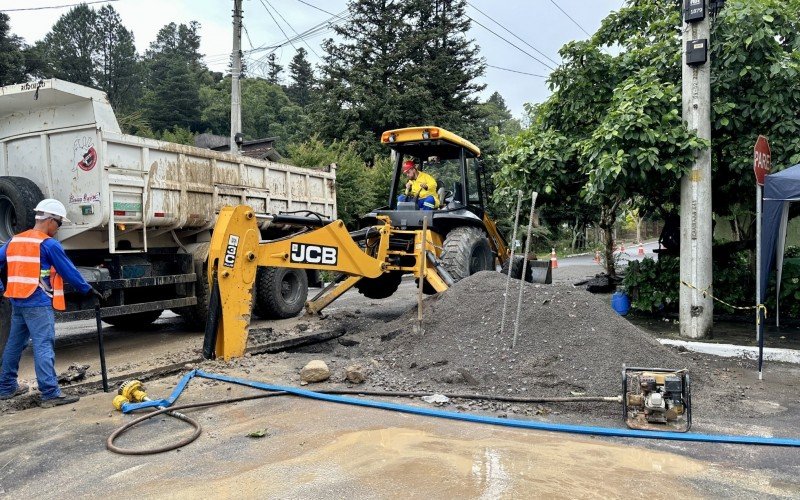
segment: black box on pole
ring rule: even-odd
[[[687,42],[686,49],[686,64],[690,66],[701,65],[707,63],[708,39],[699,39]]]

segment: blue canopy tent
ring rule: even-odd
[[[770,272],[775,266],[777,271],[776,281],[777,287],[776,303],[779,296],[783,265],[787,223],[790,203],[800,201],[800,165],[796,165],[779,172],[765,176],[763,192],[762,225],[760,247],[760,291],[758,299],[759,305],[764,303]],[[763,359],[764,324],[764,312],[759,310],[759,373],[762,369]],[[778,309],[775,313],[776,325],[778,321]]]

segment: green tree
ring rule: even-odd
[[[136,109],[141,93],[141,84],[138,58],[135,47],[133,33],[124,27],[118,14],[112,6],[106,5],[99,10],[97,14],[99,64],[97,79],[100,88],[105,91],[116,111],[121,112]]]
[[[211,75],[203,63],[199,48],[200,44],[199,23],[193,21],[187,25],[170,23],[161,28],[156,38],[145,55],[144,65],[146,70],[145,91],[142,102],[145,115],[155,131],[169,130],[176,125],[196,131],[200,125],[201,112],[200,89],[201,83],[211,83]]]
[[[280,73],[283,71],[283,67],[279,64],[277,62],[275,53],[273,51],[267,58],[267,81],[275,85],[279,85],[281,81]]]
[[[311,104],[313,88],[315,81],[313,70],[311,65],[307,58],[307,53],[305,49],[300,47],[291,61],[289,65],[289,74],[290,82],[287,89],[287,93],[291,100],[299,106],[304,107]]]
[[[26,81],[27,77],[24,51],[25,47],[21,38],[15,35],[10,32],[10,19],[8,15],[4,13],[0,13],[0,86],[16,83],[20,83]]]
[[[96,83],[95,68],[98,64],[98,38],[95,33],[97,22],[97,13],[85,4],[80,4],[61,16],[43,40],[41,44],[40,54],[43,58],[42,64],[44,76],[59,78],[70,82],[93,87]]]

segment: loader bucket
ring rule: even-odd
[[[552,269],[550,260],[531,260],[527,262],[531,270],[531,283],[552,284]]]

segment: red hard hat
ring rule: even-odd
[[[404,162],[402,167],[402,171],[404,174],[410,170],[414,168],[416,168],[413,160],[408,160]]]

